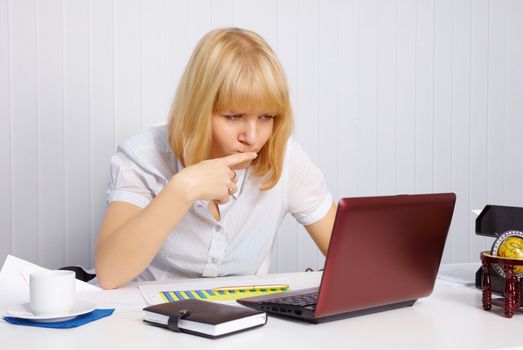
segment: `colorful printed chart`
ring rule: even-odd
[[[250,297],[290,291],[290,288],[268,288],[266,289],[242,289],[220,290],[219,291],[210,289],[208,290],[199,290],[177,291],[163,291],[159,292],[161,298],[166,302],[193,299],[211,301],[218,301],[233,300]]]

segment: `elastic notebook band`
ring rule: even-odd
[[[178,314],[169,317],[167,325],[167,328],[175,332],[182,332],[178,325],[179,320],[183,318],[184,317],[191,315],[190,314],[189,310],[185,309],[181,309],[183,310],[179,310]]]

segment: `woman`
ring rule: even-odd
[[[96,273],[102,288],[115,288],[133,280],[153,280],[192,277],[208,277],[256,273],[266,255],[270,252],[275,235],[286,213],[290,212],[307,230],[322,252],[326,254],[336,209],[321,173],[290,137],[293,121],[286,78],[275,54],[263,39],[251,31],[235,28],[212,30],[201,39],[194,51],[177,89],[167,126],[149,128],[121,145],[111,161],[111,179],[107,193],[108,205],[96,247]]]

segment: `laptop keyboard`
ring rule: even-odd
[[[268,300],[268,302],[275,304],[287,305],[300,307],[315,306],[317,302],[318,292],[314,292],[312,293],[283,297]]]

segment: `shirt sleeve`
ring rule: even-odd
[[[291,140],[288,145],[288,154],[287,161],[289,166],[287,175],[288,191],[288,209],[297,221],[304,225],[308,225],[320,220],[326,215],[333,202],[332,195],[327,188],[323,174],[319,168],[314,164],[303,150],[295,141]]]
[[[117,201],[126,202],[144,208],[151,202],[155,195],[154,188],[156,184],[156,179],[153,173],[140,166],[136,159],[134,159],[133,154],[120,148],[116,154],[111,158],[110,175],[110,181],[106,193],[106,197],[107,203]]]

